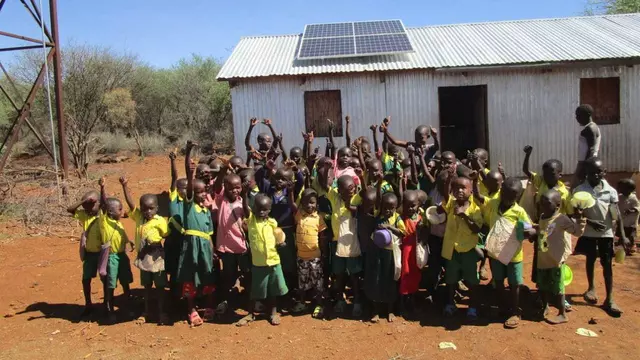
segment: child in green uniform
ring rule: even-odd
[[[478,235],[483,222],[480,207],[471,199],[472,187],[473,182],[469,178],[463,177],[454,178],[455,168],[451,166],[446,169],[450,174],[446,181],[442,204],[438,208],[438,213],[446,213],[447,219],[442,248],[442,257],[448,261],[446,266],[445,281],[448,287],[448,302],[444,310],[445,316],[452,316],[457,309],[454,301],[454,297],[458,282],[464,280],[469,289],[471,303],[467,311],[467,318],[472,321],[477,320],[477,315],[475,290],[479,282],[477,267],[477,262],[483,255],[481,250],[477,249]]]
[[[129,216],[136,224],[135,235],[135,246],[138,253],[136,265],[140,270],[140,281],[145,290],[145,311],[138,319],[139,324],[146,322],[150,313],[150,303],[153,287],[155,283],[159,315],[159,324],[168,324],[169,320],[164,307],[164,291],[167,281],[164,269],[164,252],[162,241],[168,234],[168,228],[166,219],[157,214],[158,208],[158,200],[155,194],[144,194],[140,199],[140,207],[136,207],[131,196],[126,177],[121,177],[120,181],[126,201],[130,209]]]
[[[572,249],[571,235],[580,237],[585,230],[586,220],[581,216],[581,211],[577,210],[578,222],[573,221],[560,211],[562,200],[561,195],[558,191],[551,189],[540,196],[540,218],[537,243],[538,249],[538,256],[535,265],[537,272],[538,286],[542,294],[543,306],[543,315],[546,321],[552,324],[566,323],[568,319],[566,313],[564,289],[563,263],[571,253]],[[560,312],[556,317],[549,317],[549,304],[553,299]]]
[[[514,225],[519,222],[525,224],[529,227],[532,223],[527,213],[517,202],[523,191],[522,183],[519,179],[513,178],[506,178],[501,189],[499,197],[490,200],[481,195],[477,188],[474,192],[474,197],[482,204],[483,212],[487,220],[487,224],[490,230],[499,221],[505,221]],[[490,264],[494,282],[496,289],[500,292],[504,291],[504,282],[507,278],[510,288],[512,297],[510,306],[511,310],[511,314],[504,324],[505,328],[512,329],[518,327],[520,318],[519,301],[520,287],[523,283],[523,265],[522,263],[524,258],[522,246],[521,244],[518,250],[509,263],[505,265],[497,259],[491,258]],[[531,228],[525,230],[527,237],[535,236],[535,230]]]
[[[359,290],[359,273],[363,270],[361,252],[357,236],[355,213],[357,209],[355,204],[361,202],[354,198],[356,191],[356,186],[351,175],[343,175],[338,180],[338,187],[330,189],[327,196],[331,204],[331,225],[333,229],[333,240],[330,244],[330,257],[332,273],[335,277],[335,288],[334,295],[336,302],[334,313],[339,314],[344,312],[347,304],[344,300],[344,294],[347,278],[351,279],[351,287]],[[354,301],[353,316],[358,317],[362,315],[362,305],[359,298],[359,291],[354,291]]]
[[[82,260],[83,264],[82,280],[83,292],[85,300],[85,307],[80,317],[84,317],[90,314],[92,310],[91,289],[91,280],[96,277],[98,269],[98,261],[101,248],[101,240],[99,227],[94,224],[94,220],[98,219],[99,203],[99,193],[96,191],[91,191],[84,194],[80,201],[70,206],[67,211],[73,215],[73,218],[78,220],[82,226],[83,230],[83,235],[86,239],[86,243],[82,252],[83,256]]]
[[[188,303],[188,318],[192,327],[202,325],[203,320],[199,315],[195,306],[195,297],[198,292],[207,297],[207,307],[204,313],[205,320],[211,320],[215,314],[213,308],[213,294],[215,287],[212,244],[211,239],[213,232],[213,225],[210,212],[204,205],[206,198],[206,185],[202,180],[194,179],[194,171],[190,156],[192,149],[198,145],[188,140],[186,150],[185,166],[187,175],[187,191],[185,200],[183,204],[183,219],[184,236],[177,271],[177,279],[182,285],[182,296],[186,298]]]
[[[169,278],[169,284],[173,298],[179,296],[178,282],[176,276],[177,269],[183,237],[183,223],[182,219],[184,210],[184,199],[186,198],[187,178],[178,178],[178,174],[175,162],[176,156],[175,152],[171,152],[169,155],[171,166],[171,180],[169,198],[169,233],[165,240],[164,248],[165,254],[165,271]]]
[[[249,189],[246,185],[243,189],[243,202],[244,214],[248,219],[247,223],[249,242],[252,258],[252,269],[251,300],[248,310],[249,314],[237,322],[235,326],[244,326],[255,320],[254,312],[256,301],[266,299],[270,309],[269,322],[273,325],[279,325],[281,320],[277,310],[276,297],[288,294],[288,290],[280,262],[280,258],[276,246],[284,246],[284,236],[275,219],[269,217],[271,210],[271,198],[263,194],[256,195],[253,211],[249,208],[247,196]],[[281,242],[277,245],[275,233],[277,228],[282,236]]]
[[[120,220],[123,213],[122,203],[116,198],[107,198],[105,190],[105,178],[103,177],[99,182],[101,193],[100,209],[98,222],[102,244],[108,244],[110,248],[107,266],[107,273],[105,281],[105,306],[108,317],[111,322],[115,321],[114,306],[113,302],[115,289],[118,281],[122,285],[125,297],[129,298],[129,286],[133,279],[129,259],[125,252],[127,243],[131,246],[130,251],[133,251],[133,243],[129,239]]]

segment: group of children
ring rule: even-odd
[[[511,295],[508,304],[497,304],[509,312],[504,327],[516,328],[520,320],[520,287],[524,282],[522,240],[535,242],[532,278],[542,295],[540,313],[551,324],[566,323],[569,306],[564,297],[563,264],[572,251],[571,235],[581,236],[575,251],[586,255],[589,289],[584,295],[586,301],[598,302],[593,281],[594,261],[600,256],[606,287],[605,309],[614,315],[622,313],[612,298],[612,260],[615,234],[625,244],[634,236],[640,208],[631,179],[621,181],[617,192],[605,181],[602,160],[593,157],[585,163],[585,180],[573,190],[590,193],[597,204],[587,208],[572,205],[572,194],[562,181],[562,163],[557,160],[546,160],[539,175],[529,169],[530,146],[525,147],[523,170],[535,192],[533,210],[527,211],[519,204],[524,190],[520,179],[506,177],[501,166],[496,170],[489,170],[489,153],[483,149],[476,149],[460,160],[450,151],[440,152],[436,130],[426,126],[416,127],[413,141],[399,141],[390,134],[390,118],[370,127],[374,142],[363,136],[351,141],[350,118],[346,117],[346,146],[335,149],[333,136],[334,124],[329,120],[329,137],[323,157],[314,145],[314,132],[302,133],[304,144],[285,153],[282,135],[277,136],[269,119],[262,121],[272,132],[257,135],[257,149],[251,145],[251,133],[259,120],[251,119],[246,139],[247,159],[214,157],[197,165],[192,159],[196,143],[187,142],[185,162],[186,178],[178,178],[175,153],[170,153],[171,173],[169,220],[158,215],[158,197],[149,193],[142,196],[136,206],[123,176],[120,180],[131,219],[136,222],[135,241],[131,243],[119,219],[124,215],[122,202],[106,195],[104,178],[100,180],[100,192],[91,191],[68,209],[82,224],[83,287],[86,303],[85,314],[91,311],[91,281],[99,272],[104,285],[105,310],[113,320],[113,293],[119,281],[128,299],[132,273],[126,247],[137,253],[133,264],[140,269],[140,280],[145,290],[145,311],[139,321],[146,321],[151,312],[150,299],[157,298],[159,323],[168,323],[164,290],[168,285],[172,298],[186,299],[188,322],[195,327],[229,311],[232,291],[248,292],[248,314],[235,324],[241,327],[255,320],[256,313],[265,312],[272,325],[281,323],[277,301],[291,313],[306,313],[309,299],[313,318],[344,315],[351,297],[351,317],[367,316],[374,323],[385,317],[392,323],[398,308],[407,314],[418,312],[417,296],[420,292],[433,301],[442,303],[445,316],[451,316],[457,311],[456,294],[466,287],[470,302],[465,315],[471,322],[477,318],[479,280],[489,280],[485,265],[487,258],[491,271],[491,283],[496,292],[503,293],[507,279]],[[508,237],[512,249],[495,251],[495,244]],[[437,290],[444,282],[448,294],[440,299]],[[559,308],[558,316],[549,315],[549,303]],[[378,142],[378,133],[383,135],[382,147]],[[282,166],[276,165],[282,155]]]

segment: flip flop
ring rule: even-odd
[[[324,311],[322,306],[318,305],[319,306],[316,306],[313,312],[312,317],[316,319],[320,319],[323,318],[324,315]]]
[[[583,294],[583,299],[589,304],[597,304],[598,300],[598,298],[595,292],[595,290],[589,290]]]
[[[507,329],[516,329],[519,325],[520,321],[520,317],[516,315],[513,315],[507,319],[504,324],[504,328]]]
[[[244,317],[234,324],[238,327],[243,327],[248,325],[255,320],[255,316],[253,314],[249,314]]]
[[[275,326],[280,325],[280,323],[281,319],[279,314],[275,314],[270,316],[269,319],[270,324]]]
[[[615,317],[619,317],[621,316],[623,312],[618,306],[615,302],[611,301],[609,302],[604,304],[602,307],[610,316]]]
[[[191,327],[195,327],[200,326],[203,324],[203,320],[202,319],[197,312],[198,311],[193,311],[189,316],[189,321],[191,325]]]

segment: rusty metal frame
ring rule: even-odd
[[[44,32],[48,41],[46,41],[4,31],[0,31],[0,36],[18,39],[37,45],[29,45],[0,48],[0,52],[41,48],[45,45],[49,50],[46,60],[41,66],[37,77],[34,81],[27,96],[20,107],[5,88],[0,83],[0,91],[9,101],[18,114],[0,146],[0,151],[4,150],[0,162],[0,174],[4,169],[12,149],[20,135],[22,124],[26,124],[53,159],[54,155],[42,136],[28,119],[29,114],[38,90],[42,88],[44,80],[46,65],[51,63],[54,77],[55,109],[58,131],[57,131],[59,151],[59,156],[63,180],[68,177],[68,149],[64,115],[61,65],[61,56],[59,43],[57,13],[57,0],[49,0],[50,20],[51,32],[49,29],[35,0],[13,0],[21,2],[38,27],[44,28]],[[19,95],[14,82],[1,62],[0,68],[16,94]],[[0,0],[0,13],[5,4],[7,0]]]

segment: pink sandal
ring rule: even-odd
[[[201,325],[203,324],[203,320],[202,319],[197,312],[198,311],[193,311],[189,316],[189,321],[192,327],[196,327]]]

